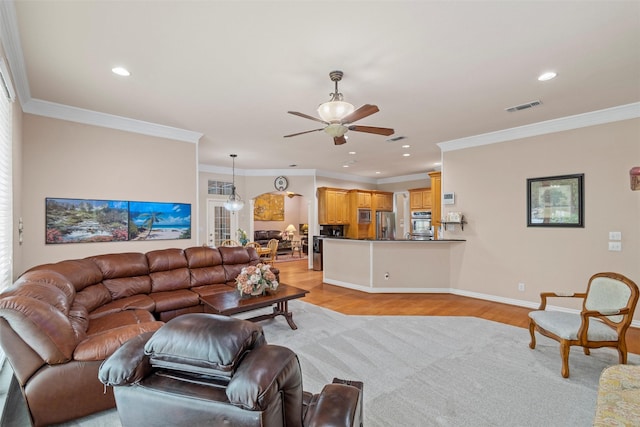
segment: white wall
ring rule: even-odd
[[[445,207],[445,211],[462,211],[468,223],[463,231],[447,232],[446,236],[468,239],[465,244],[456,247],[457,253],[452,268],[454,287],[469,295],[477,294],[528,302],[537,306],[541,291],[585,291],[589,276],[602,271],[618,271],[640,284],[640,191],[630,191],[629,169],[640,164],[640,118],[613,123],[444,153],[442,192],[456,192],[455,205]],[[554,228],[526,227],[526,178],[573,174],[584,173],[585,228]],[[622,231],[622,252],[612,252],[608,250],[608,231]],[[525,284],[525,292],[519,292],[517,286],[521,282]],[[561,305],[561,300],[550,304]],[[637,309],[635,319],[640,319]]]
[[[15,269],[17,274],[35,265],[66,259],[81,258],[97,254],[116,252],[146,252],[150,250],[173,247],[183,248],[195,245],[193,228],[197,225],[196,172],[196,144],[181,142],[26,114],[23,116],[22,137],[23,168],[22,189],[22,210],[16,213],[24,219],[24,242],[22,246],[22,261]],[[46,197],[185,203],[192,204],[192,239],[68,244],[45,244],[45,201]]]

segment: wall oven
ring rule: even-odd
[[[419,210],[421,211],[411,211],[411,239],[418,240],[429,240],[433,238],[433,235],[431,219],[431,211]]]

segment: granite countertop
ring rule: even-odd
[[[356,239],[347,237],[325,236],[316,236],[323,239],[342,240],[364,241],[375,242],[417,242],[428,243],[435,242],[433,243],[442,242],[456,242],[467,241],[464,239],[435,239],[427,240],[405,239],[372,239],[368,238],[360,239]]]

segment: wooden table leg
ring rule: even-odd
[[[291,329],[296,330],[298,326],[294,322],[292,318],[292,313],[288,309],[288,301],[283,301],[277,303],[274,307],[274,311],[273,316],[280,315],[284,316]]]

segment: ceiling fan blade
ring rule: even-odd
[[[337,145],[341,145],[346,143],[347,142],[345,137],[343,136],[339,136],[341,137],[334,137],[334,144]]]
[[[320,119],[303,113],[292,111],[288,111],[289,114],[295,115],[300,117],[305,118],[322,123],[326,124],[330,124]]]
[[[349,126],[349,130],[369,133],[388,136],[394,134],[394,129],[388,128],[375,127],[367,126],[353,125]]]
[[[301,132],[287,135],[283,136],[286,137],[284,138],[291,137],[304,134],[313,132],[320,131],[324,130],[324,128],[319,128],[321,129],[317,129]]]
[[[369,104],[365,104],[354,111],[350,114],[344,117],[341,121],[342,124],[348,123],[352,123],[356,121],[371,115],[379,111],[378,107],[374,105]]]

